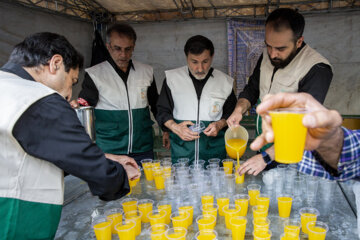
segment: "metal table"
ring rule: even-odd
[[[121,199],[110,202],[104,202],[95,197],[88,191],[79,190],[79,187],[83,189],[87,188],[81,180],[70,176],[71,179],[70,184],[66,184],[67,192],[64,197],[68,196],[70,187],[70,195],[77,188],[76,192],[83,194],[64,206],[60,223],[55,239],[84,240],[95,239],[93,232],[90,225],[91,213],[96,208],[106,208],[119,207]],[[326,238],[327,240],[350,239],[348,240],[358,239],[356,217],[338,184],[335,184],[334,192],[330,198],[323,199],[321,194],[317,195],[316,203],[315,207],[321,212],[318,220],[328,223],[330,229]],[[278,216],[277,203],[274,189],[268,189],[264,184],[260,176],[245,176],[245,183],[236,186],[236,193],[240,193],[244,191],[246,186],[251,183],[259,183],[262,187],[261,192],[268,193],[271,197],[269,212],[269,219],[271,220],[270,229],[273,233],[272,238],[278,240],[281,233],[283,232],[282,227],[282,221]],[[139,199],[148,198],[153,199],[156,203],[165,197],[165,191],[156,190],[152,182],[146,182],[144,175],[138,185],[134,188],[131,196]],[[219,239],[224,240],[231,240],[231,232],[225,228],[224,221],[224,217],[219,216],[215,230],[218,232]],[[245,239],[253,239],[252,234],[252,213],[249,205],[248,217],[248,221]],[[306,205],[302,202],[293,204],[291,217],[299,217],[298,213],[298,209]],[[142,234],[136,238],[137,240],[150,239],[149,235],[146,234],[146,229],[151,225],[142,223]],[[187,239],[192,240],[194,235],[197,230],[195,219],[193,225],[189,227],[189,233]],[[194,219],[199,212],[195,207]],[[118,239],[117,235],[113,235],[113,239]],[[300,239],[307,239],[304,235]]]

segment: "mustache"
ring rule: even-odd
[[[205,73],[204,71],[202,72],[195,72],[195,74],[202,75],[206,74]]]

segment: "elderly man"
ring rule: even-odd
[[[224,128],[227,126],[226,120],[233,110],[236,102],[236,97],[233,90],[233,79],[220,71],[211,67],[214,54],[214,46],[208,38],[199,35],[189,38],[185,45],[184,50],[186,57],[187,65],[176,69],[170,70],[165,72],[166,76],[159,98],[158,105],[158,113],[157,120],[164,131],[171,131],[170,139],[171,141],[171,155],[174,163],[179,158],[188,158],[192,161],[197,154],[200,159],[207,160],[211,158],[225,158]],[[206,127],[201,135],[189,129],[189,125],[202,121]],[[195,139],[199,139],[197,145]]]
[[[305,24],[304,17],[293,9],[281,8],[273,11],[267,18],[265,28],[265,42],[266,46],[250,78],[248,83],[240,94],[236,107],[234,111],[227,121],[228,125],[231,127],[238,125],[244,113],[253,105],[261,102],[264,96],[269,93],[275,94],[281,92],[306,92],[310,94],[321,103],[323,104],[333,76],[330,64],[324,57],[304,43],[303,33]],[[246,173],[256,175],[274,160],[274,154],[273,147],[266,146],[261,153],[247,160],[246,168],[240,167],[240,174]],[[258,116],[256,123],[257,125],[257,134],[261,134],[261,117]]]
[[[60,218],[63,201],[64,187],[63,171],[85,180],[88,184],[91,192],[104,200],[112,200],[120,198],[129,192],[128,178],[133,179],[140,177],[138,168],[134,160],[125,156],[105,155],[91,140],[85,131],[67,100],[70,100],[72,93],[72,85],[77,83],[79,70],[83,63],[83,58],[64,37],[53,33],[38,33],[28,37],[22,42],[15,46],[8,62],[0,69],[0,87],[3,91],[0,96],[2,116],[0,122],[0,217],[0,239],[53,239],[55,235]]]
[[[87,73],[84,80],[78,101],[80,105],[91,106],[95,106],[95,112],[96,142],[101,149],[106,153],[119,154],[125,154],[135,159],[139,165],[141,159],[148,158],[153,158],[153,133],[152,128],[153,122],[150,117],[149,104],[154,117],[157,113],[156,106],[158,95],[152,67],[131,59],[135,47],[136,35],[134,30],[131,26],[124,24],[116,24],[109,28],[107,32],[107,41],[106,45],[110,56],[107,60],[85,70]]]

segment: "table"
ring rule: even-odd
[[[118,207],[120,206],[120,200],[109,202],[100,201],[97,197],[92,196],[87,190],[84,194],[64,206],[60,223],[55,239],[84,240],[95,239],[93,232],[90,226],[91,213],[96,208],[100,209]],[[338,185],[336,183],[332,197],[325,199],[321,189],[321,182],[315,204],[320,213],[318,220],[328,223],[330,229],[326,238],[328,240],[337,239],[348,240],[358,239],[356,226],[357,227],[356,217],[350,207]],[[243,188],[252,183],[256,183],[262,186],[261,193],[268,193],[271,197],[269,213],[269,218],[271,221],[270,229],[273,233],[272,239],[278,240],[282,232],[281,225],[281,220],[278,216],[276,197],[274,188],[272,189],[264,186],[261,176],[246,176],[244,184],[236,185],[236,193],[247,191]],[[133,190],[131,197],[135,197],[139,199],[146,198],[154,199],[155,203],[166,196],[165,191],[155,190],[152,182],[149,184],[143,176],[140,182]],[[215,230],[219,233],[219,240],[231,240],[231,232],[224,227],[224,217],[219,217]],[[252,214],[249,205],[247,229],[245,239],[253,239],[252,234]],[[142,225],[142,233],[136,240],[150,239],[145,230],[149,227],[148,223]],[[299,208],[306,205],[302,203],[293,205],[291,216],[297,217]],[[195,221],[189,229],[188,240],[192,240],[197,228]],[[70,186],[74,186],[74,182],[77,178],[72,177]],[[199,212],[195,207],[194,220]],[[82,181],[78,179],[79,186],[85,186]],[[113,235],[113,239],[118,239],[117,235]],[[187,196],[185,193],[178,197]],[[76,191],[80,193],[85,191]],[[302,236],[301,239],[307,239]]]

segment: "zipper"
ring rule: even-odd
[[[278,69],[274,68],[271,79],[270,88],[269,86],[268,94],[270,91],[272,86],[273,80],[275,74]]]
[[[195,164],[197,164],[199,159],[199,141],[200,139],[199,138],[195,140]],[[199,118],[200,103],[201,93],[198,99],[197,115],[196,124],[198,124],[198,126],[200,121]],[[199,135],[200,137],[200,132]]]
[[[129,140],[128,149],[128,153],[129,155],[132,151],[133,132],[132,115],[132,113],[130,105],[130,101],[129,96],[127,82],[129,81],[127,81],[125,85],[126,89],[127,96],[128,102],[128,111],[129,127]]]

